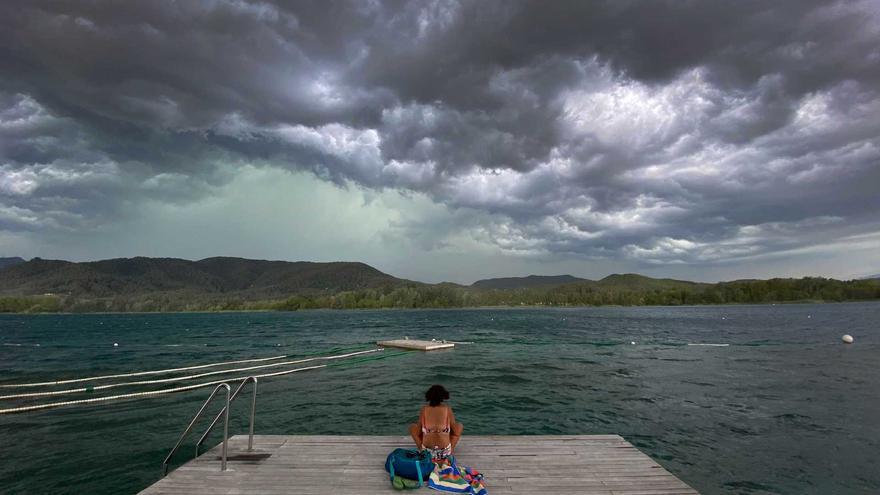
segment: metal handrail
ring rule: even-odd
[[[191,421],[163,462],[163,476],[168,475],[168,467],[171,459],[181,445],[186,436],[188,435],[209,404],[221,389],[225,389],[226,393],[226,400],[224,426],[224,435],[222,447],[221,467],[221,471],[226,471],[227,457],[228,432],[230,395],[231,389],[227,383],[220,383],[215,388]]]
[[[230,400],[230,404],[235,401],[240,392],[244,389],[245,385],[249,382],[253,382],[253,391],[251,405],[249,433],[248,446],[247,452],[253,451],[254,426],[257,394],[257,378],[254,376],[249,376],[243,380],[232,394]],[[219,420],[228,410],[228,406],[220,411],[198,441],[196,445],[196,457],[198,457],[201,447]]]

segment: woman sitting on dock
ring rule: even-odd
[[[464,425],[456,422],[452,409],[442,401],[448,400],[450,396],[448,391],[441,385],[432,385],[425,394],[425,398],[428,404],[421,407],[419,418],[419,423],[410,425],[409,431],[418,449],[430,449],[433,459],[444,459],[450,456],[461,437]]]

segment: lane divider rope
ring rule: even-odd
[[[214,386],[224,382],[240,380],[247,378],[246,376],[229,379],[212,381],[175,388],[143,392],[123,394],[103,397],[59,402],[3,409],[0,409],[0,415],[4,414],[17,413],[53,408],[71,405],[77,405],[97,403],[115,400],[153,396],[172,393],[182,392],[210,386]],[[324,364],[256,376],[259,378],[270,376],[275,376],[313,369],[323,368],[328,365]]]
[[[258,378],[266,378],[286,375],[298,372],[335,366],[343,362],[310,366],[256,375],[241,376],[221,380],[217,380],[179,387],[174,388],[116,395],[94,398],[58,402],[0,409],[0,415],[42,410],[72,405],[79,405],[99,403],[117,400],[151,397],[167,394],[183,392],[211,386],[215,386],[221,383],[238,381],[243,380],[251,376]],[[369,361],[382,358],[387,356],[376,356],[357,360],[354,362]],[[387,357],[391,357],[411,353],[407,352],[402,352],[395,354],[388,354]],[[382,352],[385,348],[379,348],[367,352]]]
[[[273,367],[286,366],[321,360],[333,360],[376,352],[382,349],[374,349],[365,351],[356,352],[333,356],[315,357],[247,367],[221,370],[214,371],[192,375],[177,377],[129,382],[114,383],[102,385],[90,386],[80,388],[43,392],[33,392],[0,396],[0,400],[7,400],[55,396],[95,391],[128,386],[150,385],[154,384],[169,383],[196,379],[214,375],[246,371]]]
[[[207,364],[178,368],[145,371],[120,374],[98,376],[72,379],[43,382],[12,384],[1,384],[0,388],[21,388],[30,387],[51,386],[92,381],[97,381],[107,379],[141,376],[170,373],[228,365],[258,362],[262,362],[287,358],[290,355],[282,355],[273,357],[250,359]]]
[[[158,370],[154,370],[88,377],[42,382],[10,384],[0,384],[0,388],[22,388],[31,387],[54,386],[75,383],[98,381],[109,379],[165,374],[229,365],[271,361],[293,357],[293,355],[282,355],[272,357],[248,359],[204,364],[185,367]],[[365,347],[362,345],[350,347],[338,347],[325,352],[345,351],[356,349]],[[314,354],[304,354],[304,356],[319,354],[324,353],[316,353]]]

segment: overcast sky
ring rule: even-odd
[[[402,278],[469,283],[482,277],[565,273],[594,278],[622,271],[709,281],[751,277],[822,275],[843,278],[880,273],[880,4],[876,2],[747,1],[725,2],[535,1],[292,2],[281,4],[242,1],[52,2],[25,0],[0,3],[0,255],[85,260],[142,255],[199,258],[221,255],[290,260],[358,260]]]

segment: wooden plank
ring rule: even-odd
[[[142,491],[143,495],[274,494],[341,494],[374,495],[395,493],[383,468],[385,456],[395,447],[409,447],[410,439],[405,436],[283,436],[255,435],[255,453],[261,456],[247,455],[247,436],[230,437],[228,471],[219,471],[219,445],[175,470],[167,477]],[[488,490],[493,495],[508,495],[540,492],[561,495],[693,495],[698,493],[617,435],[576,436],[572,435],[512,436],[493,435],[489,436],[465,436],[457,448],[456,457],[462,465],[472,465],[484,473]]]
[[[411,339],[396,339],[396,340],[377,341],[377,345],[384,347],[391,347],[405,349],[427,351],[454,348],[455,344],[439,341],[409,340]]]

